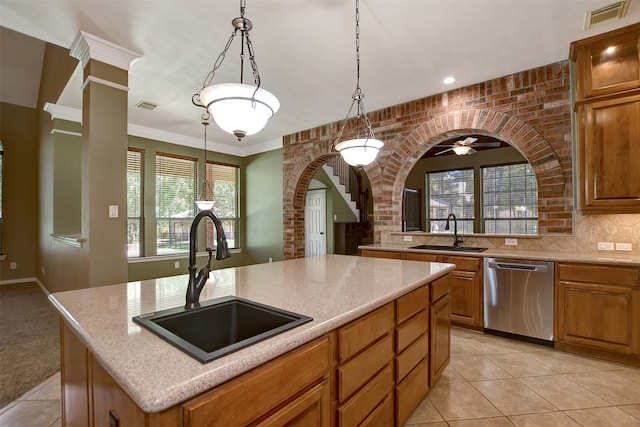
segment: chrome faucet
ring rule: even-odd
[[[189,281],[186,296],[186,303],[185,308],[189,309],[199,307],[199,298],[202,290],[209,276],[211,269],[211,262],[213,249],[205,248],[209,254],[208,263],[196,274],[197,267],[196,262],[196,253],[197,229],[200,221],[206,217],[212,221],[216,229],[216,238],[217,246],[215,260],[223,260],[231,256],[227,243],[226,238],[221,221],[210,211],[200,211],[195,217],[191,225],[189,239]]]
[[[447,218],[445,227],[445,231],[450,229],[450,225],[449,224],[450,219],[453,219],[454,223],[454,234],[453,247],[457,248],[462,242],[463,244],[463,238],[458,236],[457,225],[457,220],[456,216],[452,213],[450,213]]]

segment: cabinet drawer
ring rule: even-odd
[[[450,291],[450,285],[449,281],[450,277],[448,273],[447,275],[435,280],[431,284],[431,290],[430,294],[431,298],[430,297],[431,302],[436,301],[448,292]]]
[[[442,263],[450,263],[456,265],[456,270],[465,271],[469,271],[478,272],[481,270],[482,260],[481,258],[463,257],[448,256],[444,255],[442,259]]]
[[[440,262],[440,256],[438,255],[422,253],[406,252],[404,254],[404,259],[407,260],[412,260],[430,262]]]
[[[428,333],[425,333],[405,350],[396,357],[396,381],[398,382],[402,381],[407,374],[419,363],[428,356],[429,348]]]
[[[344,362],[382,336],[392,329],[394,325],[394,303],[392,302],[380,308],[375,311],[360,318],[343,327],[338,330],[339,362]]]
[[[557,272],[559,280],[584,282],[598,284],[612,284],[635,287],[640,287],[640,269],[632,267],[621,267],[594,265],[568,264],[559,263],[557,266]]]
[[[424,310],[400,326],[396,328],[396,350],[399,354],[421,335],[428,331],[429,327],[429,319],[428,310]]]
[[[379,373],[361,390],[338,409],[340,426],[358,426],[366,416],[373,411],[376,406],[393,390],[393,373],[390,363]]]
[[[427,308],[429,299],[429,286],[424,286],[398,298],[396,308],[396,320],[398,325],[415,314],[424,309]]]
[[[343,402],[385,366],[390,362],[393,357],[393,343],[391,335],[386,335],[385,337],[342,366],[338,367],[339,402]],[[291,375],[287,374],[290,379]]]
[[[326,337],[291,352],[244,375],[239,378],[214,389],[210,392],[183,405],[184,426],[212,426],[247,425],[253,422],[259,417],[267,413],[327,374],[329,370],[329,344]],[[293,377],[297,381],[290,381]]]
[[[373,250],[369,250],[363,249],[360,254],[364,257],[384,258],[387,259],[402,259],[402,252],[384,251]]]
[[[409,375],[409,376],[396,387],[396,413],[397,421],[395,425],[402,426],[422,400],[429,390],[428,365],[428,360],[423,360]]]
[[[360,425],[360,427],[371,427],[388,426],[392,426],[394,422],[394,410],[393,397],[390,393],[385,399]]]

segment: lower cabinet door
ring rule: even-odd
[[[428,359],[425,359],[416,366],[416,367],[396,388],[396,426],[402,426],[413,412],[430,389],[429,382],[429,368]]]
[[[450,294],[447,293],[436,301],[432,303],[431,309],[431,324],[430,328],[431,338],[431,355],[430,378],[429,383],[431,387],[439,378],[442,372],[448,364],[450,359],[450,339],[451,325],[450,327],[451,313]]]

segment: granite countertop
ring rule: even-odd
[[[56,293],[48,297],[64,319],[101,364],[143,411],[151,413],[169,408],[327,333],[452,270],[452,264],[405,261],[337,255],[320,256],[264,264],[214,270],[201,295],[201,301],[232,295],[313,317],[313,321],[204,365],[132,321],[133,316],[184,305],[188,279],[186,275]]]
[[[394,244],[383,244],[361,245],[359,249],[387,251],[395,251],[421,253],[440,254],[458,256],[481,257],[479,258],[491,257],[513,259],[522,259],[581,263],[625,265],[639,267],[640,265],[640,257],[632,255],[601,255],[584,253],[528,250],[517,249],[513,250],[488,248],[486,251],[480,252],[415,249],[409,247],[418,245],[416,242],[408,245]]]

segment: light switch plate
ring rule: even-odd
[[[413,237],[411,236],[404,235],[406,236],[403,236],[404,241],[409,242],[411,242],[413,239]]]
[[[109,218],[118,218],[118,205],[109,205]]]
[[[631,251],[632,249],[632,244],[630,243],[616,243],[615,245],[615,249],[618,251]]]
[[[515,246],[518,245],[518,239],[516,238],[505,238],[505,245]]]
[[[614,243],[612,242],[597,242],[597,250],[614,250]]]

